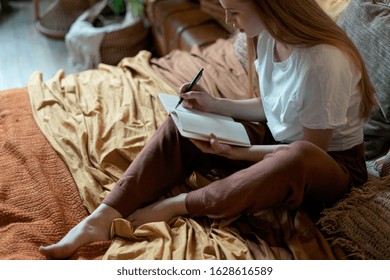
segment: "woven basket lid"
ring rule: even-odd
[[[85,0],[81,1],[77,0],[57,0],[52,3],[41,16],[39,13],[39,0],[34,0],[35,6],[36,22],[36,26],[38,30],[47,36],[60,39],[64,38],[66,34],[69,30],[71,26],[80,15],[92,5],[100,0]]]

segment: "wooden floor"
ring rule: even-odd
[[[36,29],[34,21],[33,0],[10,0],[11,12],[3,13],[0,12],[0,90],[21,87],[25,86],[28,82],[29,78],[34,71],[42,72],[44,80],[50,79],[59,69],[63,69],[67,75],[79,71],[68,63],[68,55],[64,40],[53,39],[49,38],[42,34]],[[52,1],[50,0],[40,0],[41,9],[43,13],[45,7]]]

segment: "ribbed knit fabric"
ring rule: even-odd
[[[323,230],[330,236],[329,240],[345,249],[350,258],[363,259],[390,259],[390,226],[389,222],[390,218],[390,176],[380,178],[372,179],[362,187],[356,188],[344,199],[337,203],[335,206],[324,211],[324,216],[319,222]]]
[[[48,245],[58,241],[75,225],[86,216],[87,212],[81,201],[79,194],[71,175],[62,160],[49,144],[37,126],[32,116],[27,89],[22,88],[0,92],[0,219],[0,259],[45,259],[38,251],[39,245]],[[101,242],[83,248],[72,258],[81,259],[100,259],[108,247],[109,243]]]

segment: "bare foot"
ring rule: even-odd
[[[93,213],[82,221],[71,230],[57,243],[46,247],[42,246],[39,249],[40,253],[49,258],[62,259],[70,257],[77,249],[84,245],[97,241],[105,241],[110,239],[110,232],[112,221],[117,218],[122,218],[121,214],[111,207],[105,204],[101,204]]]
[[[167,222],[171,219],[177,216],[184,215],[188,214],[185,204],[185,200],[186,194],[184,193],[177,196],[158,201],[146,207],[137,210],[132,213],[127,219],[132,223],[135,228],[145,223],[163,221]]]

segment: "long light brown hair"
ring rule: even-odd
[[[359,83],[362,101],[360,107],[361,117],[367,120],[373,107],[376,106],[375,90],[371,82],[364,62],[358,50],[354,44],[346,34],[324,10],[319,6],[315,0],[250,0],[253,1],[266,28],[271,35],[276,40],[282,43],[299,46],[309,47],[321,44],[328,44],[336,47],[348,55],[361,71],[362,77]],[[254,44],[252,40],[248,39],[248,51],[249,65],[253,65],[253,51]],[[253,76],[253,68],[248,74]],[[253,83],[253,79],[249,80]]]

